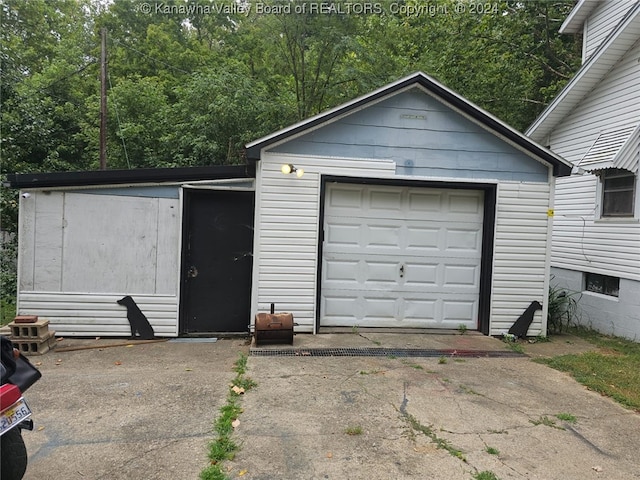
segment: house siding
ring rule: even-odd
[[[128,328],[125,309],[114,302],[125,295],[141,296],[145,305],[143,311],[158,334],[177,335],[177,302],[180,216],[178,199],[74,192],[70,191],[32,191],[29,198],[21,198],[21,208],[18,293],[18,311],[38,315],[50,320],[51,327],[62,335],[120,335],[124,326]]]
[[[584,34],[584,42],[583,63],[593,54],[611,32],[618,24],[631,7],[638,0],[605,0],[600,3],[585,23]]]
[[[637,59],[640,55],[640,40],[629,50],[611,72],[571,114],[560,124],[556,127],[550,137],[550,147],[556,153],[577,165],[603,130],[609,130],[640,123],[640,111],[637,106],[640,99],[640,64]]]
[[[492,179],[547,182],[548,166],[536,161],[511,145],[418,88],[411,88],[323,127],[275,147],[272,151],[281,153],[375,159],[393,159],[397,166],[397,175],[452,177],[474,179]]]
[[[546,335],[546,323],[541,320],[546,317],[547,305],[546,299],[548,266],[548,247],[551,228],[551,218],[548,213],[551,205],[551,185],[547,183],[527,183],[501,182],[498,188],[494,251],[491,320],[491,335],[505,334],[531,302],[536,300],[543,304],[543,311],[536,312],[528,336]]]
[[[640,280],[640,223],[636,220],[611,220],[598,218],[599,205],[597,189],[598,178],[590,174],[559,178],[557,182],[551,265],[559,268],[617,276],[629,279]],[[577,166],[602,132],[640,124],[640,112],[637,107],[640,101],[640,39],[586,99],[554,131],[550,139],[550,148]]]
[[[597,187],[597,178],[593,175],[588,174],[581,176],[574,176],[558,179],[556,189],[555,215],[552,247],[551,266],[584,272],[589,272],[636,280],[640,280],[640,224],[636,221],[621,221],[595,220]]]
[[[131,330],[127,318],[127,309],[116,303],[124,294],[110,294],[71,292],[23,291],[20,295],[20,309],[32,315],[36,315],[43,319],[49,320],[51,329],[55,331],[57,336],[131,336]],[[178,335],[177,316],[177,295],[131,295],[153,327],[155,336],[173,337]]]

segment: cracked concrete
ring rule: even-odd
[[[247,353],[248,349],[243,340],[220,340],[215,343],[168,343],[138,344],[132,347],[98,348],[68,352],[52,351],[42,356],[30,357],[44,375],[25,395],[33,412],[35,430],[22,432],[30,460],[24,480],[125,479],[197,479],[201,470],[207,466],[207,445],[213,437],[212,423],[220,407],[225,403],[229,384],[235,375],[232,369],[241,352]],[[103,346],[120,342],[121,340],[72,340],[60,342],[59,347]]]
[[[491,471],[500,479],[580,480],[587,479],[640,479],[636,456],[640,446],[640,416],[577,384],[571,377],[525,358],[459,358],[450,355],[445,358],[337,357],[248,357],[247,376],[259,384],[241,397],[242,414],[234,435],[241,448],[233,460],[224,464],[230,478],[274,480],[334,479],[345,480],[410,479],[465,480],[482,471]],[[239,354],[250,350],[242,340],[222,340],[212,344],[161,343],[63,353],[53,352],[31,360],[42,363],[43,379],[27,392],[37,429],[24,435],[31,461],[25,479],[196,479],[207,463],[207,443],[213,438],[212,423],[225,400]],[[294,348],[372,347],[499,351],[505,348],[501,341],[479,335],[387,334],[359,332],[329,335],[296,335]],[[575,424],[560,420],[559,414],[575,415]],[[586,349],[585,345],[574,342],[563,347]],[[64,340],[71,345],[82,340]]]
[[[582,387],[565,374],[533,362],[528,358],[449,358],[444,362],[437,358],[303,357],[249,357],[247,374],[258,382],[258,387],[243,398],[244,411],[237,433],[243,448],[228,465],[230,478],[257,479],[341,479],[364,480],[412,478],[448,480],[471,479],[479,472],[491,471],[500,479],[640,479],[635,452],[640,448],[640,416]],[[413,348],[429,345],[460,345],[463,340],[466,348],[499,349],[505,346],[498,340],[474,336],[435,336],[425,340],[413,335],[397,338],[358,333],[353,335],[300,338],[298,344],[310,349],[348,341],[352,344],[394,346],[398,341]],[[555,417],[563,413],[576,416],[576,424],[570,424]],[[362,427],[362,435],[348,435],[345,430],[355,426]],[[546,424],[538,422],[547,416]]]

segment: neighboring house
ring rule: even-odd
[[[253,276],[252,313],[267,311],[273,302],[277,310],[292,312],[301,332],[317,332],[332,328],[377,327],[415,329],[449,329],[466,328],[492,335],[504,334],[534,300],[542,304],[529,330],[529,335],[545,334],[554,177],[570,174],[568,163],[423,73],[416,73],[329,111],[255,141],[246,146],[248,159],[256,162],[256,211]]]
[[[583,33],[583,65],[574,77],[526,132],[534,140],[548,147],[574,165],[572,176],[557,179],[551,263],[554,284],[573,292],[579,292],[577,318],[580,323],[603,332],[640,340],[640,183],[638,179],[640,148],[640,1],[606,1],[580,0],[560,29],[565,33]]]
[[[247,145],[248,173],[241,167],[15,175],[9,181],[23,192],[20,205],[18,310],[22,314],[35,314],[50,320],[52,328],[62,335],[128,335],[126,312],[115,301],[124,295],[133,296],[159,336],[246,331],[256,314],[271,309],[293,313],[297,332],[318,332],[333,328],[378,327],[403,329],[469,329],[492,335],[504,334],[534,300],[544,307],[535,314],[528,335],[545,334],[554,182],[556,176],[570,175],[571,165],[423,73],[416,73],[364,96]]]

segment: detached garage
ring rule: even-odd
[[[419,329],[470,329],[493,335],[505,334],[532,301],[539,301],[544,309],[537,312],[528,335],[545,334],[554,177],[569,175],[571,167],[565,161],[424,74],[416,73],[349,103],[258,140],[247,146],[248,158],[256,164],[256,203],[251,316],[276,304],[277,310],[293,312],[298,331],[320,332],[339,327],[363,327]]]
[[[20,190],[18,313],[46,318],[60,336],[129,336],[128,312],[118,301],[130,295],[146,316],[156,336],[244,332],[259,312],[269,312],[272,302],[278,311],[292,312],[299,332],[319,332],[342,328],[443,329],[463,328],[493,335],[505,334],[532,301],[542,303],[527,334],[545,334],[549,275],[549,252],[555,177],[569,175],[571,167],[560,158],[424,74],[416,73],[360,98],[246,145],[248,166],[11,175],[10,185]]]

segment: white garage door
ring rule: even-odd
[[[321,297],[321,326],[397,327],[454,329],[464,325],[470,329],[477,329],[483,214],[483,191],[469,190],[340,184],[328,185],[325,205]]]

